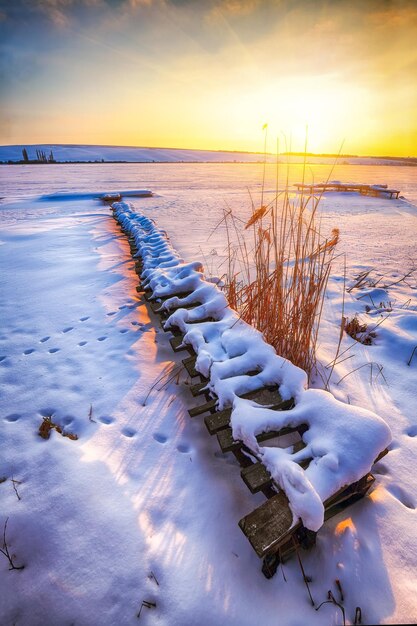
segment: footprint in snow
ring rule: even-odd
[[[88,320],[90,318],[87,316],[80,318],[79,321],[83,322]]]
[[[35,352],[35,350],[33,349],[30,349],[26,350],[22,353],[25,355],[29,355]]]
[[[21,415],[16,413],[15,414],[11,414],[6,416],[4,419],[8,422],[17,422],[21,417]]]
[[[48,341],[50,338],[50,336],[45,336],[47,337],[42,337],[44,338],[40,339],[40,343],[44,343]]]
[[[80,341],[82,342],[78,343],[78,346],[82,347],[86,345],[88,342],[86,341]]]
[[[116,311],[111,312],[107,313],[107,316],[112,316],[116,314]]]
[[[168,439],[169,438],[161,433],[154,433],[153,436],[154,439],[158,442],[162,444],[166,443]]]
[[[186,444],[179,444],[177,447],[177,451],[181,452],[179,453],[185,453],[183,454],[190,452],[191,448]]]
[[[132,438],[136,435],[137,431],[132,428],[126,427],[122,429],[121,432],[124,436],[128,438]]]
[[[121,329],[119,332],[122,334],[124,334],[128,332],[128,329]]]
[[[101,342],[107,339],[107,337],[105,336],[104,336],[97,338],[98,339],[96,340]]]
[[[52,348],[48,351],[50,354],[54,354],[58,352],[59,351],[61,350],[58,348]]]
[[[64,333],[67,333],[73,330],[73,327],[67,327],[61,331]]]
[[[0,362],[3,362],[7,357],[6,355],[2,355],[1,357],[0,355]]]
[[[100,416],[97,420],[106,425],[110,425],[111,424],[115,421],[114,418],[113,418],[109,416]]]
[[[410,427],[405,431],[408,436],[411,437],[416,437],[417,435],[417,425],[414,425]]]
[[[415,506],[410,497],[402,488],[397,485],[388,485],[387,489],[401,504],[410,509],[414,510]]]

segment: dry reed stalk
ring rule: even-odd
[[[268,205],[263,204],[256,209],[252,200],[252,215],[243,228],[253,235],[249,244],[230,209],[224,215],[227,243],[227,268],[224,287],[230,306],[240,314],[241,318],[261,331],[267,342],[274,346],[277,353],[303,368],[310,374],[315,364],[315,351],[325,292],[339,235],[339,230],[334,228],[329,238],[322,237],[317,214],[320,198],[302,193],[298,198],[290,198],[287,174],[287,183],[284,191],[276,194],[274,201]]]

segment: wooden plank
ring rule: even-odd
[[[290,546],[284,545],[302,526],[301,521],[292,527],[292,513],[289,507],[288,500],[285,494],[281,491],[239,521],[239,526],[246,536],[257,554],[261,558],[278,551],[282,547],[291,553]],[[346,488],[342,489],[324,503],[325,509],[325,521],[340,512],[365,495],[375,480],[372,474],[368,474],[360,480]]]
[[[250,542],[257,555],[262,558],[267,554],[276,551],[280,544],[284,543],[288,536],[293,533],[296,528],[300,526],[300,522],[292,528],[293,515],[289,507],[288,500],[284,493],[281,491],[239,521],[239,526]]]
[[[202,382],[190,386],[189,388],[191,393],[194,397],[196,397],[205,393],[205,389],[208,383]]]
[[[241,447],[244,443],[239,440],[234,440],[232,430],[231,428],[226,428],[217,432],[217,438],[222,452],[229,452]],[[295,428],[283,428],[278,431],[272,431],[261,433],[255,437],[259,443],[294,432],[300,432]]]
[[[191,345],[187,344],[183,344],[183,336],[184,335],[180,334],[175,336],[169,340],[171,346],[174,352],[187,351],[191,354],[190,355],[196,356],[196,354],[194,350]]]
[[[200,415],[205,412],[210,411],[216,408],[218,401],[217,399],[213,399],[202,405],[193,408],[189,410],[188,411],[190,417],[195,417]]]
[[[187,372],[191,378],[194,377],[199,376],[200,374],[195,368],[196,358],[195,356],[191,356],[181,361],[183,364]]]
[[[159,312],[159,310],[162,304],[162,302],[154,300],[153,300],[149,302],[151,308],[154,313],[158,314]]]
[[[264,488],[272,483],[272,478],[270,474],[266,468],[262,463],[258,462],[251,465],[241,470],[241,476],[246,485],[253,494],[260,491]]]
[[[225,428],[229,426],[230,422],[231,414],[231,408],[228,408],[221,411],[212,414],[205,417],[204,420],[207,429],[211,435],[215,434]]]

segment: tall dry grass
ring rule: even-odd
[[[230,210],[224,212],[227,241],[227,268],[224,279],[224,288],[230,306],[236,310],[244,320],[261,331],[268,342],[276,349],[277,353],[304,369],[310,375],[316,363],[316,347],[324,297],[339,236],[339,230],[334,228],[328,236],[323,235],[318,214],[320,197],[303,194],[290,194],[287,175],[284,191],[278,193],[278,169],[277,165],[276,195],[273,202],[256,207],[252,200],[252,215],[244,225]],[[302,175],[304,182],[305,164]]]

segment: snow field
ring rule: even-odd
[[[199,258],[201,249],[213,268],[221,258],[224,243],[221,228],[207,241],[208,235],[221,217],[225,199],[236,208],[248,205],[246,185],[254,186],[260,172],[243,167],[170,165],[168,170],[155,165],[138,170],[136,166],[61,166],[57,169],[5,167],[3,196],[22,199],[20,203],[2,202],[0,248],[1,332],[0,479],[0,532],[8,516],[7,539],[17,564],[25,564],[25,570],[8,572],[8,562],[1,554],[0,622],[21,624],[137,624],[142,601],[155,602],[156,608],[143,608],[139,624],[193,625],[198,624],[283,624],[291,626],[341,624],[340,609],[326,604],[317,612],[311,607],[296,558],[290,561],[268,582],[260,572],[260,563],[236,523],[263,500],[250,494],[242,483],[235,460],[221,454],[199,420],[187,418],[191,395],[183,381],[153,388],[144,408],[143,402],[155,381],[179,362],[149,311],[136,297],[137,280],[125,240],[104,206],[92,200],[28,200],[24,194],[150,188],[159,195],[134,201],[135,209],[158,221],[183,259]],[[342,348],[351,359],[336,364],[330,387],[336,398],[382,415],[394,435],[389,454],[372,469],[378,482],[371,495],[326,523],[318,533],[316,549],[301,555],[317,607],[340,579],[344,594],[347,623],[353,623],[356,605],[362,607],[363,623],[411,623],[417,620],[415,593],[417,564],[415,457],[417,453],[416,361],[406,364],[416,343],[414,282],[387,288],[394,312],[378,328],[375,344],[366,347],[344,336]],[[375,267],[388,280],[400,277],[415,249],[416,208],[404,202],[327,195],[323,203],[323,220],[342,229],[342,249],[347,251],[347,282],[365,268]],[[342,261],[330,281],[318,355],[325,365],[333,359],[340,326],[343,273]],[[407,168],[363,168],[364,179],[392,184],[386,170],[412,192],[417,187]],[[80,436],[74,442],[53,432],[48,442],[36,434],[44,414],[52,412],[56,422]],[[346,296],[345,311],[350,316],[359,313],[367,321],[380,320],[379,301],[369,314],[355,290]],[[383,365],[385,380],[370,371],[370,361]],[[17,480],[18,501],[10,478]],[[359,181],[358,172],[345,175]]]

